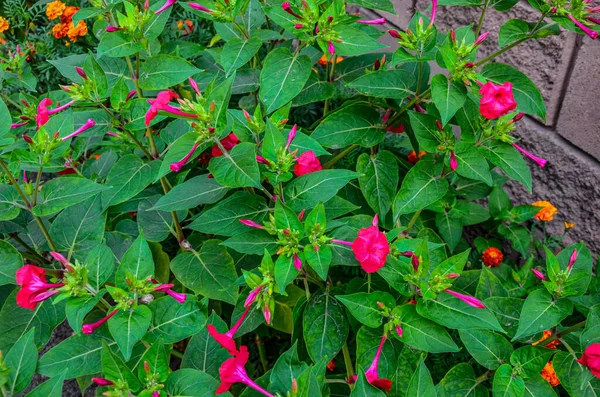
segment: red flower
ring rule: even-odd
[[[593,343],[586,348],[581,358],[577,360],[579,363],[589,368],[592,374],[596,377],[600,378],[600,343]]]
[[[42,268],[32,265],[25,265],[16,272],[16,282],[22,287],[17,294],[16,299],[17,303],[19,306],[33,310],[37,305],[37,303],[42,301],[59,292],[56,288],[64,287],[64,283],[52,284],[47,283],[46,276],[46,270]]]
[[[322,170],[320,162],[313,151],[307,151],[302,154],[296,159],[297,163],[294,167],[294,174],[297,176],[305,175],[306,174],[317,171]]]
[[[48,107],[54,103],[50,98],[45,98],[40,101],[37,108],[36,123],[37,129],[46,124],[49,120],[49,116],[53,114],[57,113],[71,106],[74,101],[69,102],[66,104],[49,110]]]
[[[159,111],[161,110],[177,115],[187,117],[196,118],[197,116],[193,114],[184,113],[179,109],[174,107],[169,104],[170,101],[179,97],[176,93],[168,90],[158,92],[156,99],[149,99],[148,101],[151,105],[145,116],[145,125],[149,126],[152,120],[157,116]]]
[[[512,90],[512,83],[506,82],[502,85],[497,85],[491,82],[482,85],[480,89],[482,96],[480,103],[480,113],[486,118],[492,120],[505,115],[516,108],[517,104],[514,99],[514,96]]]
[[[230,134],[221,140],[220,141],[224,148],[228,151],[232,149],[240,142],[236,135],[234,133],[230,133]],[[218,157],[223,155],[223,153],[218,145],[214,145],[212,149],[211,153],[213,157]]]
[[[352,244],[352,249],[356,258],[360,263],[364,271],[368,273],[372,273],[377,271],[385,265],[387,257],[390,251],[389,244],[384,233],[379,231],[378,226],[378,216],[375,215],[372,226],[365,228],[359,230],[358,236]]]
[[[392,387],[392,380],[384,378],[379,378],[378,373],[378,362],[380,358],[381,352],[387,338],[386,335],[383,335],[377,351],[372,363],[365,373],[368,382],[372,385],[379,388],[386,390],[386,393],[390,391]],[[355,383],[357,379],[356,375],[349,380],[349,383]]]
[[[245,367],[249,357],[248,351],[246,346],[241,346],[239,352],[235,352],[234,357],[228,359],[220,366],[219,372],[221,382],[215,393],[220,394],[228,391],[234,383],[242,383],[263,394],[268,397],[274,397],[272,394],[262,388],[251,379],[246,372]]]

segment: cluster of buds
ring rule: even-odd
[[[244,272],[244,277],[251,290],[244,304],[246,308],[254,304],[258,310],[261,310],[266,323],[270,326],[275,307],[275,303],[273,294],[278,288],[276,287],[274,273],[275,275],[274,264],[268,252],[265,252],[263,259],[258,269],[262,276],[248,272]]]
[[[438,0],[432,0],[432,10],[430,22],[425,28],[424,22],[422,16],[417,22],[414,31],[408,27],[405,32],[401,33],[396,30],[388,30],[388,32],[392,37],[396,39],[400,47],[413,51],[417,51],[422,49],[424,45],[430,41],[430,39],[435,37],[435,28],[434,26],[437,9]]]
[[[8,50],[7,56],[0,55],[0,67],[4,70],[11,73],[17,74],[18,76],[22,76],[23,72],[23,68],[29,56],[29,47],[22,51],[20,45],[17,45],[15,51]]]
[[[600,19],[592,15],[600,13],[600,7],[587,5],[593,1],[591,0],[585,0],[581,1],[570,2],[556,1],[550,1],[542,6],[545,13],[550,13],[551,16],[567,17],[571,22],[592,39],[594,40],[598,37],[599,33],[598,31],[593,29],[600,24]],[[569,10],[565,7],[569,5]]]
[[[82,68],[77,66],[75,69],[77,73],[82,79],[81,84],[75,83],[68,85],[60,85],[61,89],[67,93],[72,99],[72,101],[95,101],[97,102],[101,100],[97,93],[97,84],[95,80],[90,78]]]
[[[236,2],[235,0],[217,0],[212,5],[207,7],[198,3],[192,2],[188,3],[188,6],[194,10],[209,14],[214,21],[218,22],[225,23],[233,21],[231,16],[235,8]]]
[[[156,372],[156,368],[153,370],[148,362],[144,360],[143,365],[143,382],[145,385],[144,389],[148,391],[152,391],[152,396],[160,396],[160,392],[165,386],[160,382],[165,380],[168,375],[163,373]]]
[[[291,146],[297,134],[297,127],[295,124],[289,132],[285,146],[275,148],[276,153],[271,153],[270,156],[264,153],[266,157],[261,156],[257,156],[257,161],[262,164],[264,164],[267,170],[265,174],[273,186],[281,182],[286,182],[292,179],[293,176],[291,171],[295,163],[295,159],[297,158],[297,149],[292,151]]]
[[[122,379],[118,379],[114,381],[104,378],[91,378],[91,381],[95,384],[100,387],[105,387],[109,390],[104,391],[101,395],[108,397],[117,397],[128,396],[132,395],[130,385],[128,385],[126,381]],[[151,397],[160,397],[160,392],[152,392]]]
[[[547,250],[548,266],[548,279],[543,273],[533,267],[531,270],[535,277],[544,282],[547,288],[550,292],[558,297],[563,297],[571,295],[574,292],[568,287],[568,283],[579,277],[584,277],[581,273],[579,274],[571,275],[572,270],[578,258],[579,253],[577,249],[574,249],[571,254],[566,269],[561,269],[555,257]]]
[[[150,10],[150,4],[149,0],[145,0],[142,8],[137,4],[133,7],[128,7],[126,10],[126,15],[120,14],[119,17],[119,25],[110,25],[105,28],[105,31],[109,34],[120,31],[124,31],[133,36],[133,38],[140,40],[144,39],[144,33],[148,27],[156,22],[156,14],[169,7],[162,6],[165,7],[155,13]],[[173,4],[173,0],[169,6]]]
[[[388,307],[382,302],[376,302],[382,316],[383,317],[388,319],[388,322],[384,326],[384,333],[386,334],[394,332],[399,337],[397,338],[402,338],[403,334],[403,330],[401,324],[401,320],[399,314],[400,306],[392,309]]]

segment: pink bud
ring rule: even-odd
[[[467,62],[464,66],[464,68],[470,69],[475,67],[475,64],[472,62]]]
[[[207,12],[208,13],[212,13],[213,11],[202,5],[197,3],[188,3],[189,6],[193,9],[199,11]]]
[[[96,124],[94,120],[92,119],[88,119],[81,127],[72,133],[60,139],[63,141],[69,139],[78,135],[95,126]]]
[[[270,309],[268,305],[265,305],[263,309],[263,313],[266,323],[270,325],[271,323],[271,313]]]
[[[513,117],[512,122],[516,122],[520,120],[524,117],[525,113],[523,112],[521,112],[519,113]]]
[[[299,19],[303,19],[303,17],[298,14],[291,9],[291,4],[288,2],[283,2],[282,5],[282,9],[289,14]]]
[[[244,306],[246,308],[254,303],[258,296],[264,286],[262,285],[261,285],[251,291],[245,301]]]
[[[574,249],[570,257],[567,269],[570,272],[577,259],[578,255],[578,253],[577,249]]]
[[[443,291],[451,295],[452,295],[461,300],[470,306],[483,309],[486,308],[484,304],[479,300],[477,298],[466,295],[450,290]]]
[[[446,278],[449,279],[455,279],[461,276],[459,275],[461,274],[455,273],[450,273],[446,275]]]
[[[79,75],[85,80],[89,79],[85,72],[81,67],[76,66],[75,69],[78,74]]]
[[[110,25],[106,27],[105,31],[109,33],[110,33],[122,30],[123,28]]]
[[[374,63],[374,70],[376,71],[380,69],[381,65],[380,60],[378,59],[376,59]]]
[[[197,83],[192,77],[189,77],[189,81],[190,85],[194,91],[195,91],[197,95],[201,95],[201,92]]]
[[[541,168],[542,168],[546,165],[547,161],[548,160],[538,157],[527,151],[515,143],[513,146],[522,153],[533,161]]]
[[[484,32],[486,33],[481,34],[474,43],[474,46],[478,46],[479,45],[489,36],[489,32]]]
[[[149,0],[145,0],[144,3],[144,10],[147,11],[148,11],[150,7],[149,2]]]
[[[393,109],[389,108],[386,112],[382,118],[382,124],[385,124],[391,115],[393,111]]]
[[[433,25],[435,20],[437,8],[438,2],[438,0],[433,0],[432,3],[432,12],[430,22],[430,26]]]
[[[332,239],[331,242],[334,243],[342,245],[349,246],[351,247],[353,244],[354,243],[342,240],[336,239]]]
[[[444,128],[440,120],[436,120],[436,125],[439,130],[444,131]]]
[[[402,37],[400,33],[396,30],[388,30],[388,33],[394,38],[398,39],[402,39]]]
[[[587,27],[580,22],[571,15],[567,13],[568,18],[573,22],[583,31],[587,34],[590,38],[595,40],[598,36],[599,33]]]
[[[395,330],[397,334],[401,339],[403,335],[403,330],[401,326],[399,325],[398,324],[395,328]]]
[[[23,181],[24,183],[28,183],[29,181],[27,177],[27,171],[24,170],[23,173]]]
[[[315,26],[315,34],[319,34],[319,28],[317,23]]]
[[[82,332],[85,334],[92,334],[96,329],[102,325],[118,312],[116,309],[103,318],[93,323],[89,324],[84,324],[82,327]]]
[[[539,271],[535,269],[531,269],[531,270],[535,276],[537,278],[542,281],[547,281],[546,277]]]
[[[13,129],[18,128],[24,126],[28,124],[28,122],[23,122],[21,123],[15,123],[11,124],[10,128]],[[27,138],[32,139],[29,137],[25,138],[25,134],[23,137],[28,143],[32,143],[32,141],[27,141]]]
[[[331,23],[333,20],[334,19],[333,16],[329,15],[327,19],[328,23]]]
[[[376,18],[378,19],[368,20],[358,20],[355,22],[361,24],[374,25],[379,25],[387,23],[385,18]]]
[[[293,395],[297,394],[298,390],[298,386],[296,378],[295,377],[292,381],[292,386],[291,390]]]
[[[100,386],[110,386],[114,385],[114,382],[104,378],[91,378],[92,382]]]
[[[133,90],[131,91],[127,94],[125,102],[129,101],[137,92],[136,90]]]
[[[198,143],[195,143],[191,149],[182,159],[177,162],[170,164],[170,170],[173,172],[178,172],[184,167],[187,162],[191,157],[199,145]]]
[[[153,397],[160,397],[160,393],[157,391],[153,391],[152,396]]]
[[[296,136],[297,132],[297,126],[295,123],[288,135],[288,137],[285,148],[287,149],[285,150],[289,149],[289,148],[293,141]]]
[[[112,131],[108,131],[107,134],[107,135],[115,137],[118,137],[119,135]]]
[[[248,113],[246,109],[243,109],[243,114],[245,118],[248,122],[251,122],[252,120],[252,118],[250,114]]]
[[[329,41],[328,44],[328,52],[332,55],[334,55],[335,51],[335,47],[332,41]]]
[[[66,258],[61,254],[57,252],[50,252],[50,255],[57,261],[63,265],[68,272],[72,272],[74,269]]]
[[[595,18],[591,17],[587,17],[587,20],[596,24],[600,24],[600,19]]]
[[[299,213],[298,218],[301,222],[304,218],[305,214],[305,209],[304,209]]]
[[[450,160],[449,164],[452,171],[454,171],[457,169],[458,165],[458,164],[454,151],[450,152]]]
[[[301,270],[302,266],[302,262],[298,255],[295,253],[294,252],[293,260],[293,264],[295,268],[299,271]]]
[[[456,42],[456,34],[454,30],[452,29],[450,32],[450,38],[453,44],[457,43]]]
[[[258,155],[256,157],[257,162],[263,164],[268,165],[270,166],[271,164],[267,159],[262,156]]]
[[[245,225],[249,227],[260,229],[264,229],[265,227],[252,220],[248,219],[240,219],[240,222]]]
[[[303,29],[304,27],[304,25],[300,23],[294,25],[295,29]]]

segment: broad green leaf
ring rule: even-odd
[[[489,369],[493,370],[497,369],[500,365],[507,363],[513,350],[511,343],[506,340],[503,336],[496,333],[485,330],[459,330],[461,340],[469,353],[479,364]]]
[[[501,48],[516,41],[526,39],[529,35],[530,26],[526,21],[518,19],[511,19],[502,25],[499,31],[498,38],[498,44]]]
[[[254,143],[244,142],[237,145],[230,151],[221,156],[212,158],[208,168],[216,181],[222,185],[234,188],[237,187],[251,187],[260,188],[260,173],[256,159],[256,152]]]
[[[194,132],[188,132],[178,137],[173,143],[171,143],[166,154],[163,158],[158,174],[155,177],[155,182],[162,177],[170,173],[170,164],[179,161],[185,157],[196,142],[198,135]],[[189,159],[187,164],[191,164],[193,160],[201,154],[201,153],[214,142],[208,142],[200,145]],[[177,127],[177,130],[181,130],[183,127],[178,124],[173,127]]]
[[[111,107],[115,109],[119,109],[126,101],[128,95],[130,91],[124,79],[120,78],[117,82],[113,88],[111,92],[110,99]]]
[[[356,169],[362,176],[358,178],[361,190],[370,207],[383,219],[390,209],[395,195],[399,177],[398,163],[395,157],[391,152],[385,151],[380,151],[374,156],[370,156],[364,152],[358,159]]]
[[[320,144],[327,148],[337,149],[345,147],[352,144],[365,144],[373,139],[365,140],[366,137],[383,138],[385,133],[380,122],[381,117],[378,111],[372,107],[362,103],[358,103],[343,108],[328,115],[325,119],[314,131],[310,137],[314,139]]]
[[[309,244],[305,246],[304,252],[304,256],[308,264],[317,274],[322,280],[326,280],[329,268],[331,264],[332,260],[332,253],[331,248],[327,245],[321,246],[319,250],[315,250],[313,245]]]
[[[448,245],[452,253],[462,237],[463,228],[462,217],[459,211],[452,209],[452,210],[439,213],[435,216],[435,224],[440,235]]]
[[[555,299],[544,289],[536,289],[526,299],[522,311],[517,332],[513,340],[521,339],[551,328],[558,324],[565,318],[573,312],[573,304],[570,300],[564,299]]]
[[[228,351],[221,346],[215,339],[210,336],[207,329],[204,326],[200,331],[191,338],[185,351],[181,366],[183,368],[192,368],[206,373],[216,378],[219,378],[219,367],[226,359],[230,358]],[[227,332],[227,326],[223,320],[214,312],[208,318],[207,324],[212,324],[218,332],[223,333]]]
[[[175,343],[195,334],[199,332],[205,325],[207,318],[207,308],[206,301],[198,301],[196,296],[187,294],[185,303],[180,304],[171,297],[167,296],[158,299],[152,302],[149,306],[152,312],[152,321],[145,339],[154,342],[159,338],[164,343]]]
[[[494,315],[487,309],[482,309],[470,306],[461,300],[447,293],[441,292],[435,300],[421,301],[417,306],[417,312],[421,315],[443,326],[454,329],[464,329],[468,330],[475,329],[486,329],[504,332]]]
[[[165,10],[158,14],[153,14],[164,4],[160,4],[160,2],[156,2],[149,8],[152,12],[152,19],[146,22],[141,29],[145,39],[154,39],[160,36],[163,31],[171,13],[172,7]]]
[[[120,357],[120,356],[112,352],[110,347],[107,344],[105,340],[104,342],[101,351],[102,368],[104,377],[116,383],[119,381],[126,383],[129,388],[134,392],[140,389],[140,384],[136,377],[126,365]]]
[[[107,186],[97,184],[85,178],[70,177],[54,178],[44,184],[41,189],[37,205],[32,210],[33,214],[37,216],[44,216],[51,215],[59,211],[79,203],[103,191],[107,192]]]
[[[208,178],[206,174],[192,178],[183,183],[176,186],[165,195],[160,198],[151,209],[165,211],[170,211],[185,210],[206,204],[212,204],[221,200],[229,189],[227,186],[220,185],[214,178]]]
[[[576,361],[576,357],[566,352],[558,351],[553,358],[553,366],[560,381],[562,386],[568,392],[570,396],[585,397],[595,397],[598,395],[595,389],[590,382],[593,378],[593,376],[587,368]]]
[[[586,323],[585,328],[580,337],[581,346],[588,346],[594,343],[600,343],[600,305],[595,305],[590,308],[588,315]]]
[[[409,383],[407,392],[407,396],[424,397],[426,396],[431,397],[436,397],[437,393],[431,375],[424,362],[421,360]]]
[[[499,225],[498,229],[498,233],[506,239],[511,241],[513,248],[522,255],[526,257],[528,254],[531,243],[532,238],[529,230],[525,227],[514,223],[507,226],[508,225],[503,224]]]
[[[573,291],[573,295],[583,295],[587,290],[592,280],[592,275],[593,259],[589,250],[583,242],[572,245],[561,250],[556,257],[562,270],[567,270],[569,261],[571,255],[576,248],[577,252],[577,258],[571,270],[569,278],[565,284],[565,287]]]
[[[351,393],[349,397],[385,397],[386,395],[384,392],[373,386],[368,382],[365,375],[363,371],[359,371],[357,380]]]
[[[468,363],[461,363],[451,368],[437,386],[437,391],[440,396],[467,397],[489,397],[489,390],[484,386],[479,384],[473,368]]]
[[[395,12],[393,3],[389,0],[355,0],[350,2],[350,3],[359,5],[366,8],[371,9],[375,9],[385,11],[392,13]]]
[[[107,281],[113,273],[115,269],[113,252],[105,245],[101,244],[92,249],[88,254],[84,262],[88,270],[88,280],[91,286],[96,290],[100,290],[105,281]]]
[[[207,374],[197,370],[187,368],[185,369],[180,369],[171,373],[165,384],[165,391],[169,396],[188,397],[213,397],[217,388],[219,385],[219,381]],[[228,397],[233,396],[228,392],[221,396]]]
[[[316,362],[325,356],[329,358],[335,357],[345,343],[349,330],[349,325],[345,317],[344,312],[338,300],[327,291],[321,291],[312,295],[306,307],[303,317],[303,333],[309,355],[314,362]]]
[[[428,352],[434,353],[457,352],[459,349],[445,329],[437,324],[423,317],[417,313],[416,308],[412,305],[402,305],[399,313],[403,332],[401,340],[409,346]]]
[[[177,278],[182,284],[196,293],[214,299],[219,300],[233,304],[237,301],[238,294],[236,289],[231,287],[237,279],[237,276],[233,259],[219,240],[210,240],[203,243],[199,251],[185,252],[178,255],[171,261],[171,269]]]
[[[353,56],[365,54],[385,48],[385,45],[378,43],[375,37],[365,33],[362,29],[353,27],[352,25],[341,24],[335,27],[339,34],[339,38],[341,41],[334,44],[336,55],[343,56]]]
[[[493,297],[485,299],[484,303],[494,314],[501,325],[507,332],[508,336],[513,337],[517,330],[519,322],[519,318],[524,301],[524,299],[520,299],[509,297]]]
[[[104,208],[125,202],[134,197],[154,181],[160,166],[160,161],[155,161],[148,163],[138,156],[133,154],[123,156],[119,159],[112,169],[107,178],[106,183],[111,188],[102,192],[102,203]]]
[[[442,74],[439,74],[434,76],[431,82],[431,94],[433,102],[440,114],[442,125],[446,125],[463,105],[467,98],[467,91],[465,87],[461,82],[457,82],[449,78]]]
[[[410,123],[419,144],[419,149],[424,150],[430,153],[434,153],[437,152],[442,141],[440,136],[442,133],[438,128],[436,122],[437,118],[435,116],[423,113],[412,111],[408,112]]]
[[[294,106],[302,106],[311,103],[324,101],[333,97],[335,93],[335,85],[327,81],[321,81],[317,73],[313,71],[310,75],[308,80],[300,93],[294,98],[293,103]]]
[[[0,263],[2,264],[0,268],[0,285],[11,284],[16,284],[15,273],[23,264],[23,259],[21,255],[9,242],[0,239]]]
[[[536,376],[531,378],[524,379],[524,383],[525,389],[524,397],[558,397],[552,386],[543,378],[537,373]]]
[[[65,312],[70,326],[77,333],[81,332],[84,319],[94,308],[98,303],[102,297],[103,293],[100,293],[95,296],[70,297],[66,302]]]
[[[94,82],[95,92],[98,98],[104,98],[108,92],[108,81],[105,72],[96,60],[92,54],[89,54],[84,63],[83,68],[89,79]]]
[[[140,200],[137,211],[137,221],[139,230],[142,232],[147,240],[153,242],[160,242],[172,235],[176,235],[173,225],[173,214],[166,211],[156,210],[153,208],[161,196],[158,195]],[[178,211],[176,214],[179,221],[183,220],[187,214],[185,211]]]
[[[255,36],[253,36],[246,40],[243,40],[236,38],[227,41],[223,47],[221,54],[221,61],[227,77],[231,75],[235,71],[250,61],[258,51],[262,45],[262,40]]]
[[[502,281],[496,277],[492,271],[487,267],[483,267],[480,274],[479,281],[477,285],[477,289],[475,295],[479,300],[484,300],[491,297],[508,297],[509,293],[503,285]]]
[[[26,397],[61,397],[63,392],[63,385],[65,377],[67,370],[65,369],[62,373],[42,383],[26,395]]]
[[[525,392],[525,388],[523,379],[513,373],[512,367],[508,364],[504,364],[497,369],[494,375],[492,392],[494,396],[517,397],[523,397]]]
[[[496,142],[486,146],[478,146],[479,150],[483,156],[493,164],[498,167],[510,177],[520,182],[527,187],[531,193],[532,183],[530,170],[529,168],[517,150],[509,144]]]
[[[386,292],[378,291],[379,292],[367,293],[362,292],[348,295],[336,295],[337,300],[341,302],[354,317],[357,320],[368,327],[375,328],[381,326],[383,319],[381,310],[378,306],[378,302],[384,303],[387,307],[391,307],[395,306],[395,301],[393,297]]]
[[[151,322],[152,314],[148,306],[140,305],[134,310],[119,310],[114,316],[108,320],[108,326],[109,330],[125,359],[129,361],[134,346],[146,333]]]
[[[136,280],[140,281],[144,280],[153,275],[154,271],[154,261],[148,244],[143,235],[144,234],[140,234],[130,248],[126,251],[116,272],[116,285],[121,288],[127,288],[126,278],[130,278],[132,277]]]
[[[274,254],[279,246],[275,237],[262,230],[253,229],[236,235],[223,242],[223,245],[243,254],[262,255],[266,249],[270,254]]]
[[[16,395],[28,386],[32,379],[36,368],[38,354],[34,339],[34,334],[35,330],[31,329],[18,340],[11,348],[6,355],[4,363],[9,370],[8,375],[8,383],[5,387],[11,395]]]
[[[348,84],[349,87],[355,89],[361,93],[368,96],[380,98],[404,99],[413,94],[411,87],[414,83],[414,79],[413,75],[403,70],[400,69],[396,70],[384,70],[362,76]]]
[[[292,256],[288,257],[287,255],[279,255],[275,263],[275,267],[274,274],[276,284],[280,290],[284,291],[287,286],[299,275],[299,271],[294,265]]]
[[[162,343],[162,339],[158,339],[152,343],[149,349],[148,348],[140,360],[143,365],[138,365],[138,378],[143,380],[146,375],[146,372],[143,363],[147,362],[150,369],[150,375],[154,377],[160,382],[164,382],[167,378],[169,373],[169,366],[171,347]]]
[[[5,103],[1,98],[0,101],[0,118],[5,121],[0,127],[0,136],[2,136],[6,134],[10,131],[10,122],[7,121],[11,120],[11,118],[10,113]]]
[[[265,105],[267,115],[278,109],[290,101],[299,94],[309,78],[311,71],[311,62],[309,57],[304,55],[294,55],[286,48],[280,47],[270,52],[265,59],[260,78],[260,99]]]
[[[394,201],[394,217],[397,218],[401,215],[413,213],[426,207],[434,203],[443,197],[446,193],[448,189],[448,183],[445,179],[440,177],[441,164],[435,164],[429,159],[423,158],[408,172]]]
[[[119,58],[132,55],[143,50],[143,43],[134,41],[132,37],[125,31],[118,31],[112,33],[103,35],[98,46],[98,56],[104,56],[112,58]]]
[[[511,353],[510,362],[514,367],[519,367],[522,371],[521,375],[525,378],[528,378],[537,376],[551,358],[556,351],[551,349],[546,348],[539,346],[524,346]]]
[[[178,84],[184,81],[189,77],[194,75],[200,72],[200,70],[184,59],[178,57],[161,54],[152,57],[142,64],[139,80],[140,88],[148,90],[158,90],[165,89]]]
[[[21,210],[19,206],[23,204],[21,204],[21,200],[17,192],[13,186],[7,185],[0,185],[0,221],[8,221],[13,219],[17,217]]]
[[[513,93],[517,106],[516,111],[521,111],[532,115],[536,115],[545,120],[546,114],[546,107],[542,96],[539,90],[531,80],[524,74],[515,68],[505,64],[493,62],[485,65],[481,72],[485,78],[497,84],[502,84],[507,81],[513,83]]]
[[[463,177],[484,182],[489,186],[493,185],[492,177],[489,170],[489,166],[486,160],[473,144],[461,141],[455,145],[455,154],[458,164],[456,172]]]
[[[271,371],[269,390],[270,392],[285,393],[292,389],[292,381],[299,378],[300,374],[309,368],[307,364],[299,361],[297,350],[297,342],[295,342],[288,350],[279,356]]]
[[[320,202],[326,201],[335,196],[340,189],[353,179],[357,178],[359,174],[348,170],[338,169],[329,169],[310,173],[294,179],[285,187],[284,192],[286,201],[291,209],[298,211],[315,207]]]

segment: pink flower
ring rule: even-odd
[[[238,144],[240,143],[239,139],[237,137],[234,133],[231,133],[224,138],[220,140],[221,145],[228,151],[232,149]],[[223,153],[218,145],[216,145],[212,147],[211,152],[213,157],[218,157],[223,155]]]
[[[191,114],[182,112],[181,110],[170,105],[169,102],[173,99],[178,98],[177,94],[171,91],[165,90],[167,91],[162,91],[157,95],[156,99],[149,99],[148,102],[151,106],[147,112],[145,118],[145,125],[149,126],[151,121],[157,116],[160,110],[168,112],[177,115],[185,117],[195,118],[198,116]]]
[[[268,305],[265,305],[263,308],[263,315],[265,319],[265,321],[269,326],[271,323],[271,313],[270,309]]]
[[[369,383],[374,386],[382,389],[388,392],[391,390],[392,384],[392,380],[384,378],[379,378],[378,371],[378,363],[381,355],[382,349],[384,345],[387,338],[386,335],[383,335],[377,351],[372,363],[370,367],[365,371],[365,375]],[[357,379],[356,375],[349,380],[349,383],[355,383]],[[402,333],[400,330],[400,337]]]
[[[53,114],[57,113],[71,106],[75,102],[73,101],[69,102],[62,106],[58,106],[57,108],[48,110],[48,107],[54,103],[50,98],[45,98],[40,101],[37,108],[36,123],[37,129],[46,124],[49,120],[49,116]]]
[[[571,15],[567,14],[568,18],[576,25],[585,33],[590,37],[590,38],[595,40],[598,36],[599,33],[589,28],[584,25]]]
[[[303,19],[303,17],[298,14],[291,9],[291,5],[288,1],[282,3],[282,9],[289,14],[299,19]]]
[[[514,96],[512,90],[512,83],[506,82],[502,85],[497,85],[491,82],[488,82],[480,87],[480,92],[482,96],[480,103],[480,113],[487,119],[493,120],[505,115],[516,108],[517,104],[514,99]]]
[[[88,119],[81,127],[72,133],[60,139],[63,141],[67,140],[76,136],[95,126],[96,124],[94,120],[92,119]]]
[[[286,144],[285,149],[288,150],[293,141],[296,136],[297,132],[297,126],[295,123],[288,135],[287,141]]]
[[[212,14],[214,12],[206,7],[205,7],[200,4],[196,3],[188,3],[188,4],[192,9],[209,13],[210,14]]]
[[[301,270],[302,266],[302,262],[298,255],[295,253],[294,252],[293,259],[293,264],[295,268],[299,271]]]
[[[194,143],[194,144],[190,151],[180,160],[171,164],[170,165],[170,170],[173,172],[179,172],[187,162],[193,154],[199,145],[198,143]]]
[[[469,305],[473,307],[480,308],[485,308],[485,306],[481,301],[476,298],[466,295],[450,290],[446,290],[443,292],[445,292],[456,297]]]
[[[578,253],[577,249],[574,249],[571,255],[569,260],[567,269],[570,272],[578,257]]]
[[[437,8],[438,2],[438,0],[433,0],[432,3],[432,11],[430,23],[430,26],[433,25],[435,20]]]
[[[522,153],[533,161],[541,168],[542,168],[546,165],[547,161],[545,159],[538,157],[527,151],[518,145],[517,144],[513,144],[514,147]]]
[[[305,175],[306,174],[317,171],[322,170],[322,167],[318,158],[316,157],[314,152],[311,150],[303,153],[296,159],[297,163],[295,164],[293,172],[297,176]]]
[[[99,386],[110,386],[114,385],[114,382],[104,378],[92,378],[91,381]]]
[[[16,296],[16,301],[18,306],[32,310],[36,307],[38,302],[44,301],[46,299],[59,292],[58,288],[64,286],[64,283],[51,284],[47,283],[46,274],[46,270],[36,266],[27,264],[16,271],[16,281],[21,287]]]
[[[455,153],[456,152],[452,151],[450,153],[450,163],[449,161],[450,169],[453,171],[457,170],[458,164]]]
[[[82,327],[82,332],[85,334],[91,334],[98,328],[102,325],[118,312],[118,310],[116,309],[103,318],[93,323],[89,324],[84,324]]]
[[[385,18],[376,18],[378,19],[368,20],[358,20],[355,22],[361,24],[374,25],[378,25],[387,23]]]
[[[588,346],[587,346],[583,354],[577,361],[579,363],[589,368],[591,372],[595,377],[600,378],[600,343],[594,343]]]
[[[396,30],[388,30],[389,35],[396,39],[402,39],[402,37],[400,33]]]
[[[360,263],[364,271],[368,273],[373,273],[377,271],[385,265],[387,257],[390,251],[389,243],[384,233],[379,231],[378,226],[378,216],[375,215],[372,226],[360,229],[357,237],[352,244],[352,250],[356,258]]]
[[[155,287],[153,291],[159,292],[163,292],[169,295],[175,299],[177,301],[182,304],[186,301],[186,295],[182,293],[178,293],[174,291],[171,288],[175,285],[173,284],[162,284]]]
[[[165,10],[173,5],[176,1],[177,0],[166,0],[166,1],[163,6],[156,11],[155,14],[157,14],[161,13]]]
[[[537,278],[542,281],[547,281],[546,277],[539,271],[535,269],[531,269],[531,270],[535,276]]]
[[[240,222],[245,225],[249,227],[260,229],[264,229],[265,227],[252,220],[248,219],[240,219]]]
[[[192,77],[189,77],[188,80],[190,84],[190,85],[194,91],[195,91],[197,95],[201,95],[201,92],[197,83]]]
[[[248,351],[246,346],[241,346],[239,352],[236,351],[232,358],[227,359],[220,367],[219,372],[221,382],[215,393],[220,394],[229,391],[233,384],[238,383],[242,383],[251,388],[268,397],[275,397],[275,396],[262,388],[251,379],[246,372],[245,367],[249,357]]]

